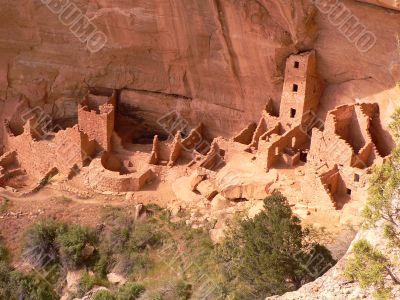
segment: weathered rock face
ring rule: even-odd
[[[326,111],[338,104],[352,102],[357,98],[381,103],[384,117],[390,114],[399,91],[395,89],[395,83],[400,80],[400,56],[396,34],[400,21],[397,12],[357,1],[341,1],[377,39],[376,43],[368,52],[359,52],[354,42],[349,41],[332,22],[332,17],[310,0],[298,1],[244,0],[130,1],[78,0],[71,1],[107,36],[107,44],[99,52],[91,53],[70,30],[71,17],[61,20],[42,1],[28,0],[3,0],[0,12],[0,93],[2,110],[11,115],[17,100],[26,101],[31,106],[40,105],[56,119],[76,118],[76,104],[89,87],[100,87],[126,89],[120,97],[128,103],[134,99],[146,99],[145,112],[158,116],[175,109],[182,112],[192,125],[202,120],[213,134],[231,135],[259,118],[259,113],[269,98],[273,99],[277,110],[282,88],[284,63],[289,54],[315,47],[322,77],[326,81],[327,87],[322,103]],[[395,1],[367,1],[395,8]],[[69,1],[52,0],[52,4],[59,2],[66,5]],[[325,6],[334,1],[322,1]],[[147,101],[154,101],[154,106],[148,105]],[[141,116],[140,105],[136,109]]]
[[[357,1],[363,2],[370,3],[378,6],[385,7],[392,9],[400,10],[400,4],[398,1],[394,0],[359,0]]]

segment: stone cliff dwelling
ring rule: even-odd
[[[339,106],[327,113],[325,122],[320,119],[318,113],[320,100],[324,87],[319,77],[315,51],[310,51],[291,56],[287,59],[279,115],[271,100],[267,103],[258,123],[252,123],[232,138],[211,137],[203,124],[191,127],[181,115],[173,110],[162,118],[136,113],[142,109],[128,101],[121,101],[117,91],[100,89],[91,91],[80,103],[77,110],[77,124],[48,133],[34,114],[21,129],[6,121],[6,149],[0,159],[0,186],[11,187],[22,193],[36,191],[52,177],[92,192],[117,193],[146,191],[155,192],[160,184],[172,185],[177,198],[193,197],[193,201],[201,197],[211,200],[216,197],[223,197],[231,201],[238,201],[242,199],[261,199],[276,189],[284,189],[290,197],[290,190],[304,201],[295,205],[329,211],[356,208],[350,204],[357,200],[365,189],[366,177],[374,164],[383,160],[389,155],[393,145],[386,142],[379,118],[379,105],[372,103],[359,103]],[[275,169],[279,169],[292,182],[278,186]],[[179,188],[173,187],[180,181]]]

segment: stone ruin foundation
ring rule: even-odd
[[[325,86],[318,76],[316,56],[314,51],[289,56],[287,60],[279,113],[275,112],[271,101],[267,102],[258,122],[253,122],[230,139],[219,137],[210,138],[205,127],[201,124],[191,127],[175,110],[160,119],[140,119],[134,113],[141,109],[120,102],[115,91],[107,94],[89,93],[79,104],[77,112],[77,125],[48,132],[41,126],[34,114],[27,121],[22,131],[14,129],[6,122],[6,149],[0,160],[0,187],[9,187],[25,193],[37,189],[46,178],[56,175],[63,182],[76,182],[94,193],[128,193],[144,191],[157,194],[157,185],[169,185],[177,199],[184,202],[203,203],[207,207],[231,206],[231,202],[262,199],[275,190],[282,190],[295,205],[299,215],[307,216],[312,208],[332,212],[348,209],[353,214],[360,206],[351,204],[360,200],[365,193],[366,181],[373,165],[381,163],[389,156],[394,144],[385,139],[379,116],[379,106],[374,103],[360,103],[340,106],[328,112],[325,122],[318,117],[319,102]],[[17,184],[17,177],[26,184]]]

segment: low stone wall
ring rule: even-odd
[[[89,167],[88,180],[90,187],[96,190],[101,191],[121,192],[138,191],[143,188],[146,183],[152,179],[154,175],[153,171],[149,169],[130,174],[124,175],[120,175],[120,172],[115,172],[108,170],[103,166],[100,158],[95,158],[91,163]]]

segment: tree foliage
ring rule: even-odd
[[[223,244],[217,247],[216,254],[217,259],[221,266],[227,281],[234,285],[238,286],[236,297],[243,299],[258,297],[264,297],[268,295],[279,294],[299,288],[303,284],[310,281],[323,274],[334,262],[329,250],[317,243],[307,241],[308,231],[302,229],[299,218],[294,216],[286,198],[279,193],[275,193],[264,200],[265,211],[261,212],[252,219],[239,220],[237,224],[231,228]]]
[[[391,288],[386,286],[385,279],[387,276],[392,274],[390,270],[390,264],[386,257],[381,252],[376,249],[374,249],[370,243],[363,238],[355,243],[352,249],[352,257],[347,260],[344,273],[346,277],[352,280],[357,280],[362,288],[374,287],[376,298],[382,298],[386,299],[389,294],[390,294]]]
[[[390,241],[394,245],[400,246],[400,162],[400,148],[398,145],[393,151],[391,157],[380,166],[376,166],[373,171],[369,184],[369,195],[368,200],[363,212],[366,227],[375,226],[378,221],[385,221],[385,235]],[[393,121],[390,126],[395,137],[397,137],[397,141],[399,141],[400,133],[400,110],[399,108],[393,116]]]

